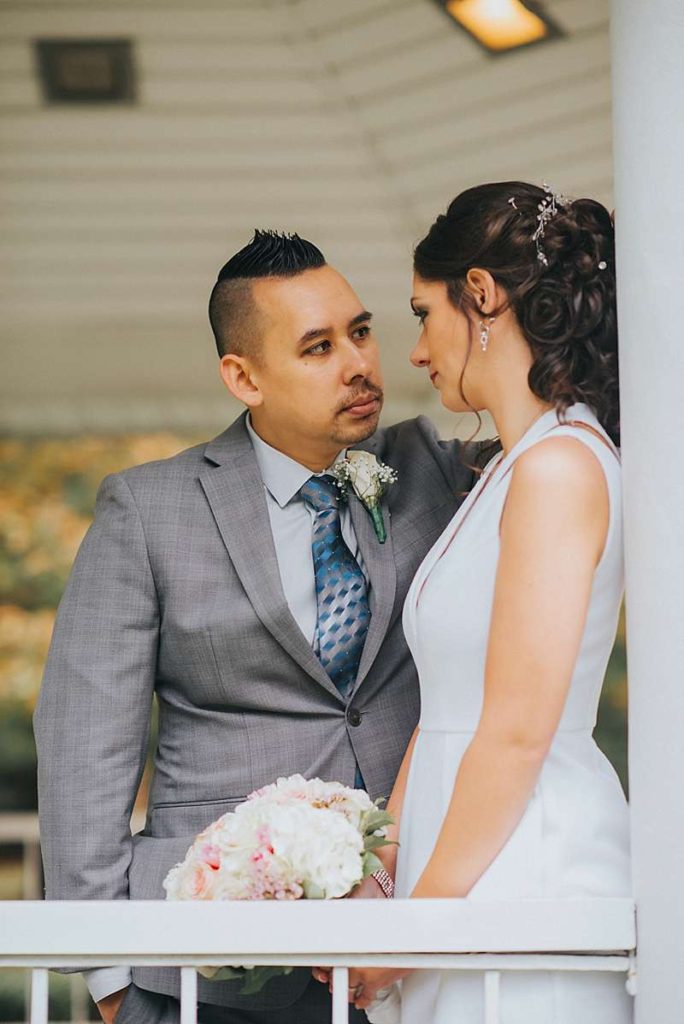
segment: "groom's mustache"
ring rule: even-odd
[[[337,408],[336,413],[339,413],[363,401],[368,401],[375,399],[381,402],[383,401],[383,390],[366,379],[362,383],[357,386],[347,397],[343,403]]]

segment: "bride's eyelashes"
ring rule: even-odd
[[[428,314],[428,311],[422,308],[412,307],[412,314],[419,319],[420,323],[423,324]]]

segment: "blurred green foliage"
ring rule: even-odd
[[[37,805],[36,780],[36,754],[31,723],[31,710],[25,703],[7,698],[0,705],[0,811],[26,811],[35,809]]]
[[[612,763],[619,776],[626,794],[628,794],[627,734],[627,667],[624,616],[623,612],[618,633],[606,674],[598,715],[598,721],[595,737],[598,744]]]
[[[16,969],[0,969],[0,1022],[15,1022],[28,1020],[28,993],[29,976],[27,971]],[[71,977],[51,972],[49,976],[49,1001],[48,1010],[50,1022],[71,1021]],[[88,1010],[90,1020],[100,1020],[94,1004]],[[78,984],[83,984],[79,978]]]

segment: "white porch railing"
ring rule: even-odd
[[[347,1024],[347,968],[362,965],[390,965],[484,972],[485,1024],[499,1024],[499,983],[502,972],[531,970],[624,972],[630,991],[634,991],[635,907],[631,899],[598,899],[594,900],[539,900],[490,903],[463,900],[381,901],[180,903],[151,902],[7,902],[0,904],[0,966],[32,968],[30,1024],[47,1024],[48,968],[57,966],[172,965],[181,970],[181,1024],[196,1024],[197,975],[196,965],[247,964],[329,965],[333,967],[333,1024]]]

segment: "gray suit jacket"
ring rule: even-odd
[[[367,513],[354,496],[349,499],[352,521],[369,576],[372,617],[355,686],[347,705],[325,672],[292,617],[283,594],[262,483],[243,416],[217,438],[166,460],[135,467],[106,478],[98,494],[95,519],[80,549],[59,610],[34,722],[39,758],[39,807],[48,899],[163,899],[162,881],[169,868],[182,859],[195,834],[258,787],[296,772],[353,785],[356,758],[372,798],[388,796],[420,709],[416,673],[403,636],[400,616],[405,595],[416,568],[475,479],[458,442],[440,443],[432,424],[423,417],[379,431],[362,446],[398,470],[399,480],[383,499],[389,539],[380,546]],[[200,982],[200,1000],[226,1005],[274,1008],[294,1002],[307,982],[306,972],[272,981],[259,997],[241,998],[238,984]],[[159,705],[159,734],[145,830],[131,838],[129,820],[144,767],[154,693]],[[177,996],[179,975],[173,969],[135,969],[134,980],[144,988]]]

